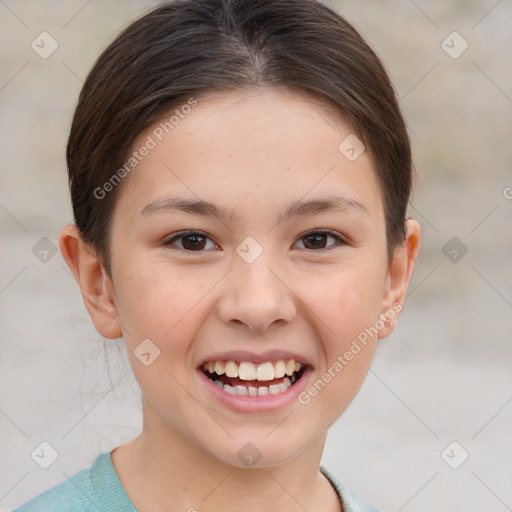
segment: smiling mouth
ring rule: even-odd
[[[202,372],[217,386],[229,394],[241,396],[254,396],[277,395],[283,393],[302,377],[305,367],[303,363],[291,359],[286,361],[282,360],[258,364],[242,361],[209,361],[202,364]]]

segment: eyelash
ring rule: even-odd
[[[326,235],[336,239],[336,244],[333,244],[327,247],[322,247],[319,249],[310,249],[308,251],[317,252],[323,250],[327,250],[333,247],[347,245],[346,240],[336,233],[328,230],[314,229],[305,233],[299,237],[299,240],[316,235]],[[164,245],[174,250],[184,251],[190,253],[198,252],[197,253],[203,252],[206,250],[195,251],[176,246],[172,247],[174,245],[174,241],[195,235],[199,235],[200,237],[204,237],[211,240],[211,238],[201,231],[188,231],[186,232],[182,232],[164,241]],[[305,250],[308,250],[306,247]]]

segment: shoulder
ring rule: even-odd
[[[110,453],[100,453],[97,457],[92,466],[80,471],[65,481],[45,491],[12,512],[97,512],[103,510],[134,511],[135,509],[124,492],[112,465]]]
[[[87,511],[95,506],[88,500],[87,496],[92,488],[91,467],[80,471],[67,480],[45,491],[12,512],[70,512]]]
[[[382,511],[371,505],[363,501],[350,490],[339,482],[334,476],[327,471],[324,467],[320,466],[320,471],[327,477],[337,492],[344,507],[344,512],[382,512]]]

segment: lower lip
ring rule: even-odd
[[[298,400],[298,396],[306,385],[306,382],[312,370],[309,365],[304,370],[301,378],[283,392],[276,395],[250,396],[246,395],[233,395],[222,390],[210,379],[205,375],[201,369],[198,369],[199,376],[208,391],[218,402],[227,407],[238,412],[252,413],[276,411],[282,409]]]

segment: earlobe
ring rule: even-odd
[[[119,323],[112,282],[95,253],[82,239],[76,226],[67,224],[61,231],[59,235],[59,244],[62,255],[80,287],[84,303],[97,330],[104,338],[115,339],[122,336],[122,330]]]
[[[386,326],[379,333],[379,339],[387,337],[394,330],[400,312],[403,306],[407,289],[417,257],[419,252],[421,240],[421,229],[419,223],[413,219],[407,219],[406,224],[406,237],[403,243],[395,249],[392,259],[390,263],[381,304],[380,316]]]

